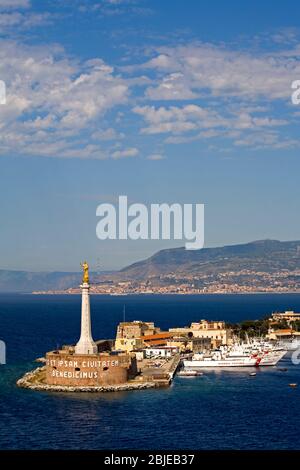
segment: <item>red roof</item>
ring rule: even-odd
[[[144,341],[156,340],[161,339],[168,339],[173,336],[172,333],[168,332],[163,332],[165,333],[161,333],[150,335],[146,335],[141,337],[143,338],[140,338]]]
[[[162,339],[158,340],[149,340],[145,343],[149,346],[162,345],[166,345],[167,341],[166,339]]]

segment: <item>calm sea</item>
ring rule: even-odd
[[[36,365],[33,360],[44,353],[63,344],[76,342],[79,334],[80,320],[80,296],[71,296],[0,295],[0,338],[7,343],[7,366],[0,366],[0,449],[280,449],[300,449],[300,365],[293,365],[289,357],[283,359],[280,366],[289,369],[285,372],[272,368],[258,369],[256,377],[250,377],[247,370],[236,372],[223,371],[205,373],[204,377],[190,378],[177,377],[170,388],[122,393],[96,394],[55,394],[18,389],[15,385],[16,379]],[[92,296],[92,318],[94,339],[115,337],[117,323],[123,320],[123,306],[126,305],[126,320],[152,320],[163,329],[173,326],[183,326],[203,318],[236,321],[259,318],[277,310],[293,309],[300,312],[300,295],[208,295],[204,296],[130,296],[120,297]],[[297,382],[299,387],[294,389],[288,387],[291,382]]]

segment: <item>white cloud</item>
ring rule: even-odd
[[[104,0],[106,4],[107,3],[115,5],[118,5],[124,3],[128,3],[128,1],[124,0]]]
[[[46,13],[23,13],[19,12],[3,13],[0,12],[0,27],[2,33],[15,32],[14,28],[18,27],[20,29],[25,30],[36,26],[40,26],[48,24],[52,21],[50,14]]]
[[[291,79],[300,77],[300,46],[295,45],[294,49],[268,54],[252,54],[206,44],[159,49],[156,56],[143,65],[131,69],[136,75],[125,78],[124,68],[116,70],[99,58],[84,61],[68,56],[61,46],[31,46],[3,39],[0,43],[0,78],[7,83],[7,105],[0,107],[0,153],[75,158],[109,158],[118,159],[137,156],[139,152],[134,143],[127,143],[128,148],[122,149],[118,142],[125,138],[121,127],[129,129],[133,115],[123,106],[130,104],[131,89],[136,86],[145,88],[144,97],[140,92],[134,97],[133,114],[141,118],[140,133],[153,139],[164,139],[165,143],[179,144],[202,140],[230,139],[235,146],[287,148],[296,146],[295,139],[280,136],[280,129],[289,124],[288,117],[272,112],[272,103],[283,99],[290,103]],[[12,28],[18,24],[26,24],[21,12],[0,13],[0,23]],[[145,158],[152,160],[163,159],[163,148],[160,153],[154,153]],[[158,106],[152,103],[157,100],[172,100],[172,105]],[[297,112],[291,112],[292,119],[297,122]],[[144,76],[144,69],[150,78]]]
[[[145,134],[174,133],[180,134],[188,131],[195,130],[200,127],[215,127],[225,125],[226,121],[215,111],[191,104],[183,107],[172,106],[167,108],[163,107],[156,108],[153,106],[137,106],[132,110],[137,114],[142,115],[149,126],[142,128],[141,132]]]
[[[237,139],[234,143],[234,145],[244,147],[251,147],[255,149],[259,149],[271,147],[275,149],[284,149],[295,148],[300,147],[300,142],[295,139],[283,138],[274,132],[265,132],[263,133],[254,133],[250,135],[244,135],[241,139]]]
[[[266,117],[253,117],[250,113],[244,112],[237,114],[222,116],[216,111],[210,108],[206,109],[197,105],[188,105],[181,107],[175,106],[154,108],[154,106],[138,106],[132,109],[134,112],[142,116],[149,126],[140,129],[143,134],[151,134],[168,133],[179,134],[198,129],[228,128],[229,129],[249,129],[279,126],[287,124],[286,120]]]
[[[163,47],[159,49],[155,57],[139,67],[155,70],[163,76],[157,78],[157,85],[149,87],[146,91],[146,96],[154,100],[168,100],[172,99],[183,100],[199,94],[224,98],[229,97],[240,97],[251,99],[262,97],[270,99],[287,99],[290,95],[290,85],[293,79],[300,76],[300,50],[298,46],[292,50],[279,52],[254,54],[250,52],[231,50],[222,46],[217,47],[211,44],[198,44],[176,47]]]
[[[236,145],[241,145],[256,146],[261,133],[261,139],[265,144],[269,144],[278,148],[279,142],[279,137],[276,129],[281,126],[286,126],[289,121],[282,119],[278,119],[267,116],[258,116],[250,114],[257,112],[261,113],[262,109],[249,108],[249,113],[243,108],[239,111],[235,109],[222,115],[212,108],[204,108],[197,105],[186,105],[181,107],[177,106],[164,107],[144,106],[136,106],[133,111],[144,118],[147,126],[141,128],[141,133],[150,135],[159,134],[168,134],[164,142],[168,144],[180,144],[192,142],[198,140],[206,140],[220,137],[230,139],[234,141]],[[266,134],[267,129],[272,129],[272,134]],[[255,138],[251,139],[251,133],[255,133]],[[266,135],[272,136],[268,138],[262,137]]]
[[[79,6],[80,11],[85,12],[94,12],[99,13],[100,16],[109,16],[134,15],[139,15],[144,16],[153,14],[152,8],[140,6],[140,0],[100,0],[95,3],[90,2],[87,0],[87,2]]]
[[[224,138],[231,139],[234,145],[246,145],[253,148],[260,146],[278,148],[296,147],[296,140],[279,131],[283,126],[287,127],[292,122],[289,116],[298,117],[290,112],[291,90],[292,80],[300,78],[300,47],[295,30],[281,30],[272,40],[277,42],[277,48],[269,52],[257,49],[241,50],[218,45],[199,43],[183,45],[176,47],[160,47],[152,58],[143,64],[127,68],[127,72],[138,71],[149,72],[152,83],[145,87],[144,99],[148,101],[171,101],[172,106],[155,106],[143,103],[134,107],[133,111],[145,120],[140,132],[145,135],[154,135],[165,134],[165,144],[181,144],[199,140]],[[192,104],[181,105],[182,100]],[[285,49],[287,43],[290,47]],[[281,110],[280,116],[277,109]]]
[[[112,155],[111,155],[113,159],[119,159],[131,157],[136,157],[138,154],[139,153],[137,148],[127,148],[129,149],[119,150],[118,150],[112,153]]]
[[[194,99],[198,97],[197,93],[196,93],[190,89],[189,84],[182,73],[172,73],[167,76],[163,78],[161,83],[156,87],[151,87],[147,88],[146,93],[146,97],[153,100],[158,100],[162,99],[167,100],[189,100]]]
[[[295,28],[290,28],[292,27],[288,28],[283,28],[278,30],[270,35],[270,34],[267,35],[269,40],[270,38],[274,43],[281,44],[292,44],[297,42],[299,34],[299,31]]]
[[[9,10],[21,8],[30,8],[31,4],[29,0],[0,0],[0,10]]]
[[[51,14],[46,12],[40,13],[32,11],[19,11],[22,10],[31,9],[31,3],[27,0],[0,0],[0,31],[2,35],[15,35],[26,30],[36,27],[49,24],[54,20]]]
[[[115,74],[113,68],[109,66],[99,59],[91,60],[82,63],[75,59],[70,59],[60,47],[38,47],[21,45],[17,43],[3,40],[0,45],[0,77],[6,82],[7,92],[7,104],[0,107],[0,153],[6,153],[11,152],[24,154],[58,156],[76,156],[98,158],[99,152],[99,147],[90,145],[91,134],[97,140],[98,121],[109,110],[116,106],[127,102],[129,91],[127,82]],[[98,136],[99,142],[109,140],[109,134]],[[101,154],[101,159],[106,154],[103,147]],[[113,139],[112,130],[110,135]]]
[[[116,132],[116,130],[112,128],[107,128],[109,129],[100,129],[94,132],[91,136],[93,139],[101,141],[109,141],[122,139],[125,137],[123,133],[120,133]]]
[[[165,159],[165,156],[161,154],[152,154],[148,156],[147,157],[148,160],[157,161]]]

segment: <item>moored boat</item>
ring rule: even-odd
[[[192,377],[199,376],[203,375],[203,373],[199,371],[190,369],[191,370],[187,370],[183,369],[177,373],[178,376],[185,377]]]
[[[273,366],[277,364],[284,356],[288,351],[277,344],[272,344],[268,342],[264,341],[253,341],[249,342],[240,344],[236,344],[227,350],[228,357],[247,357],[257,355],[261,359],[258,366]]]
[[[185,369],[206,368],[218,368],[229,367],[227,368],[236,367],[254,367],[259,365],[260,361],[260,357],[256,355],[246,356],[232,356],[232,357],[222,354],[220,352],[207,356],[202,355],[204,354],[195,354],[191,360],[185,360],[183,361]]]
[[[260,366],[273,366],[277,364],[284,356],[287,352],[286,350],[273,350],[269,351],[264,351],[263,355],[261,359]]]

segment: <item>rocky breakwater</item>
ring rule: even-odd
[[[120,391],[141,390],[155,388],[159,385],[153,382],[134,381],[130,381],[126,383],[107,386],[78,386],[74,387],[70,386],[48,385],[46,382],[46,366],[42,367],[39,367],[29,372],[25,373],[25,375],[17,381],[17,386],[23,388],[39,391],[68,392],[88,392],[92,393],[99,392],[113,392]]]

